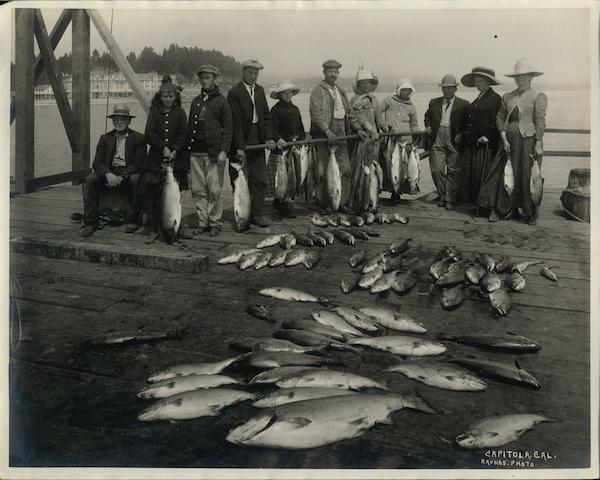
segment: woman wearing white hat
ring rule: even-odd
[[[525,59],[521,58],[516,63],[513,73],[505,75],[515,79],[517,89],[503,96],[501,106],[497,116],[497,127],[500,132],[505,154],[510,155],[514,176],[514,190],[510,198],[504,188],[502,179],[498,184],[498,192],[497,209],[501,212],[509,212],[505,218],[519,216],[519,208],[523,210],[528,224],[536,225],[537,206],[531,198],[530,184],[531,173],[534,159],[541,165],[543,150],[543,138],[547,105],[547,99],[546,95],[531,88],[532,79],[543,74],[532,67]]]
[[[381,106],[384,124],[390,132],[416,132],[419,127],[416,107],[415,107],[410,98],[416,92],[409,78],[402,78],[397,86],[393,95],[386,97],[383,101]],[[383,190],[392,192],[391,198],[393,202],[398,202],[400,198],[400,193],[394,193],[385,163],[382,166],[384,174]],[[409,146],[412,146],[412,135],[404,135],[396,138],[389,145],[393,147],[397,142],[402,143],[408,142]],[[387,156],[391,156],[392,150],[388,149]]]

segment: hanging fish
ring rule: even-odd
[[[282,200],[286,198],[288,193],[288,172],[286,162],[286,152],[281,156],[276,156],[275,158],[277,162],[276,168],[275,179],[275,198]]]
[[[234,215],[236,227],[239,233],[249,228],[250,210],[250,194],[247,181],[241,165],[233,163],[231,166],[238,171],[237,176],[234,182],[233,197],[234,195]]]
[[[295,157],[294,152],[290,151],[284,156],[287,173],[288,184],[287,189],[287,197],[294,200],[297,188],[297,170],[295,164]]]
[[[390,167],[390,171],[389,173],[394,193],[399,193],[400,189],[400,184],[401,180],[400,176],[401,172],[401,151],[399,143],[395,143],[391,157]]]
[[[380,189],[379,181],[377,176],[373,170],[374,170],[372,167],[369,179],[368,190],[368,210],[375,210],[377,209],[379,193]]]
[[[410,194],[415,194],[420,191],[418,185],[420,174],[420,165],[419,158],[417,154],[415,149],[411,148],[408,157],[407,174],[407,178]]]
[[[307,177],[309,168],[309,149],[307,145],[302,145],[298,150],[298,156],[300,167],[300,176],[299,185],[303,185]]]
[[[306,202],[311,203],[315,196],[316,177],[314,165],[314,160],[313,149],[307,147],[307,154],[306,158],[307,166],[306,176],[304,184],[305,190],[305,198]]]
[[[332,208],[335,212],[339,209],[341,200],[341,176],[338,163],[335,154],[336,146],[332,146],[330,149],[330,154],[327,171],[327,189]]]
[[[504,169],[504,187],[509,197],[511,197],[514,191],[514,174],[512,166],[512,161],[510,156],[507,156],[507,158]]]
[[[172,166],[167,166],[161,197],[161,227],[165,240],[170,244],[175,240],[180,227],[182,214],[181,199],[181,195],[178,183],[175,179]]]
[[[532,200],[536,206],[539,206],[541,203],[543,192],[543,180],[540,169],[537,159],[532,162],[533,163],[530,180],[530,191]]]
[[[372,164],[375,168],[375,170],[379,183],[379,190],[383,190],[383,181],[384,175],[383,170],[379,163],[377,161],[373,161]]]

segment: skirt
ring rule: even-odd
[[[481,182],[487,180],[489,176],[498,175],[493,163],[497,149],[488,144],[488,147],[484,146],[468,145],[459,157],[460,175],[459,202],[466,203],[477,204]],[[480,205],[485,206],[483,198],[489,196],[492,192],[486,192],[482,184],[481,193]],[[495,185],[494,181],[498,179],[489,178],[489,183]],[[494,189],[493,196],[496,197],[496,189]],[[485,172],[482,171],[485,163]],[[484,201],[489,205],[489,200]]]

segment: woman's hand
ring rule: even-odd
[[[535,144],[534,151],[535,157],[538,158],[542,157],[543,155],[543,148],[541,140],[537,140]]]
[[[485,136],[481,136],[477,141],[478,144],[485,144],[489,143],[489,139]]]

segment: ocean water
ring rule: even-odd
[[[71,169],[71,151],[56,103],[35,105],[35,177],[65,172]],[[590,91],[548,91],[547,127],[562,128],[590,129]],[[547,157],[544,161],[547,186],[565,186],[568,173],[571,168],[590,168],[590,158]],[[590,135],[568,134],[547,134],[544,140],[544,149],[549,150],[590,150]],[[91,138],[90,153],[92,160],[98,139],[105,131],[106,103],[93,103],[91,107]],[[423,116],[430,99],[439,96],[441,92],[416,92],[412,99],[418,113],[420,127],[423,128]],[[147,116],[133,96],[127,100],[133,115],[136,115],[130,127],[143,133]],[[309,92],[302,92],[293,98],[293,102],[299,107],[306,130],[310,129],[309,104]],[[11,130],[11,175],[14,175],[14,149],[15,127],[14,121]],[[458,96],[471,101],[477,96],[474,89],[458,91]],[[391,93],[377,92],[377,97],[382,100]],[[189,112],[189,101],[182,106]],[[271,107],[276,102],[269,98],[268,102]],[[108,130],[112,128],[111,120],[107,121]],[[507,90],[497,90],[500,94]],[[112,111],[111,104],[108,111]]]

